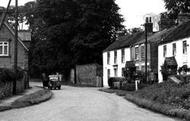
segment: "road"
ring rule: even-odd
[[[140,108],[137,106],[127,101],[122,97],[120,97],[114,94],[110,94],[98,91],[98,89],[94,88],[81,88],[75,87],[63,86],[61,90],[53,90],[54,95],[52,99],[46,102],[36,105],[24,108],[19,109],[15,109],[3,112],[0,112],[0,121],[181,121],[176,119],[152,112],[148,110]]]

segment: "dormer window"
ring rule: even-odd
[[[9,42],[2,42],[1,40],[0,45],[0,56],[8,56],[9,54]]]

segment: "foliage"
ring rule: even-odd
[[[16,75],[12,70],[4,68],[0,68],[0,81],[4,82],[9,81],[14,81],[16,77]]]
[[[108,79],[108,85],[110,88],[114,88],[114,84],[112,83],[117,82],[123,82],[127,80],[123,77],[112,77]]]
[[[119,9],[114,0],[102,0],[104,1],[96,0],[66,0],[62,1],[56,0],[38,0],[34,8],[34,15],[32,23],[32,34],[33,40],[30,53],[30,65],[31,71],[35,72],[35,70],[44,71],[69,71],[69,67],[70,68],[77,64],[96,63],[101,64],[102,56],[102,51],[110,44],[115,40],[117,31],[123,28],[123,25],[120,24],[124,20],[118,12]]]
[[[166,9],[168,10],[170,17],[171,18],[176,19],[178,15],[180,12],[185,13],[190,13],[190,1],[188,0],[164,0]]]
[[[182,108],[189,109],[190,107],[189,103],[190,97],[190,83],[186,84],[177,84],[173,82],[169,81],[161,83],[158,84],[155,84],[133,93],[134,95],[138,97],[143,98],[157,102],[164,104],[167,104],[179,107],[184,107]]]
[[[4,82],[8,81],[12,81],[17,80],[17,81],[23,78],[23,70],[22,69],[18,69],[17,71],[17,75],[12,69],[3,68],[0,68],[0,81]]]

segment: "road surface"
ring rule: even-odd
[[[15,109],[3,112],[0,112],[0,121],[180,121],[182,120],[176,119],[152,112],[148,110],[140,108],[137,106],[125,100],[125,99],[114,94],[110,94],[98,91],[98,89],[94,88],[81,88],[75,87],[63,86],[61,90],[53,90],[54,95],[52,99],[46,102],[36,105],[24,108],[19,109]]]

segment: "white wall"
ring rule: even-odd
[[[172,57],[173,55],[173,51],[172,44],[175,43],[176,43],[176,53],[175,58],[177,62],[179,68],[180,67],[184,65],[188,65],[189,68],[190,66],[190,37],[188,38],[186,38],[175,41],[161,45],[159,45],[158,50],[158,74],[159,82],[162,82],[163,81],[161,71],[160,73],[161,67],[161,65],[163,65],[165,58],[164,56],[163,58],[163,46],[165,45],[167,46],[167,50],[166,57]],[[187,41],[187,55],[183,54],[183,41],[187,40],[185,41]]]
[[[130,56],[131,58],[130,52],[130,48],[125,48],[124,51],[125,51],[125,55],[124,62],[122,62],[122,58],[121,53],[122,49],[118,49],[117,52],[117,62],[118,63],[114,64],[114,49],[113,51],[109,51],[110,53],[110,64],[107,64],[107,53],[109,52],[103,52],[103,83],[104,87],[108,87],[108,69],[110,69],[110,77],[114,77],[115,76],[114,73],[114,69],[113,65],[119,65],[117,66],[118,68],[118,72],[117,76],[118,75],[117,77],[122,77],[122,68],[126,67],[125,66],[125,62],[128,61],[130,61]]]

